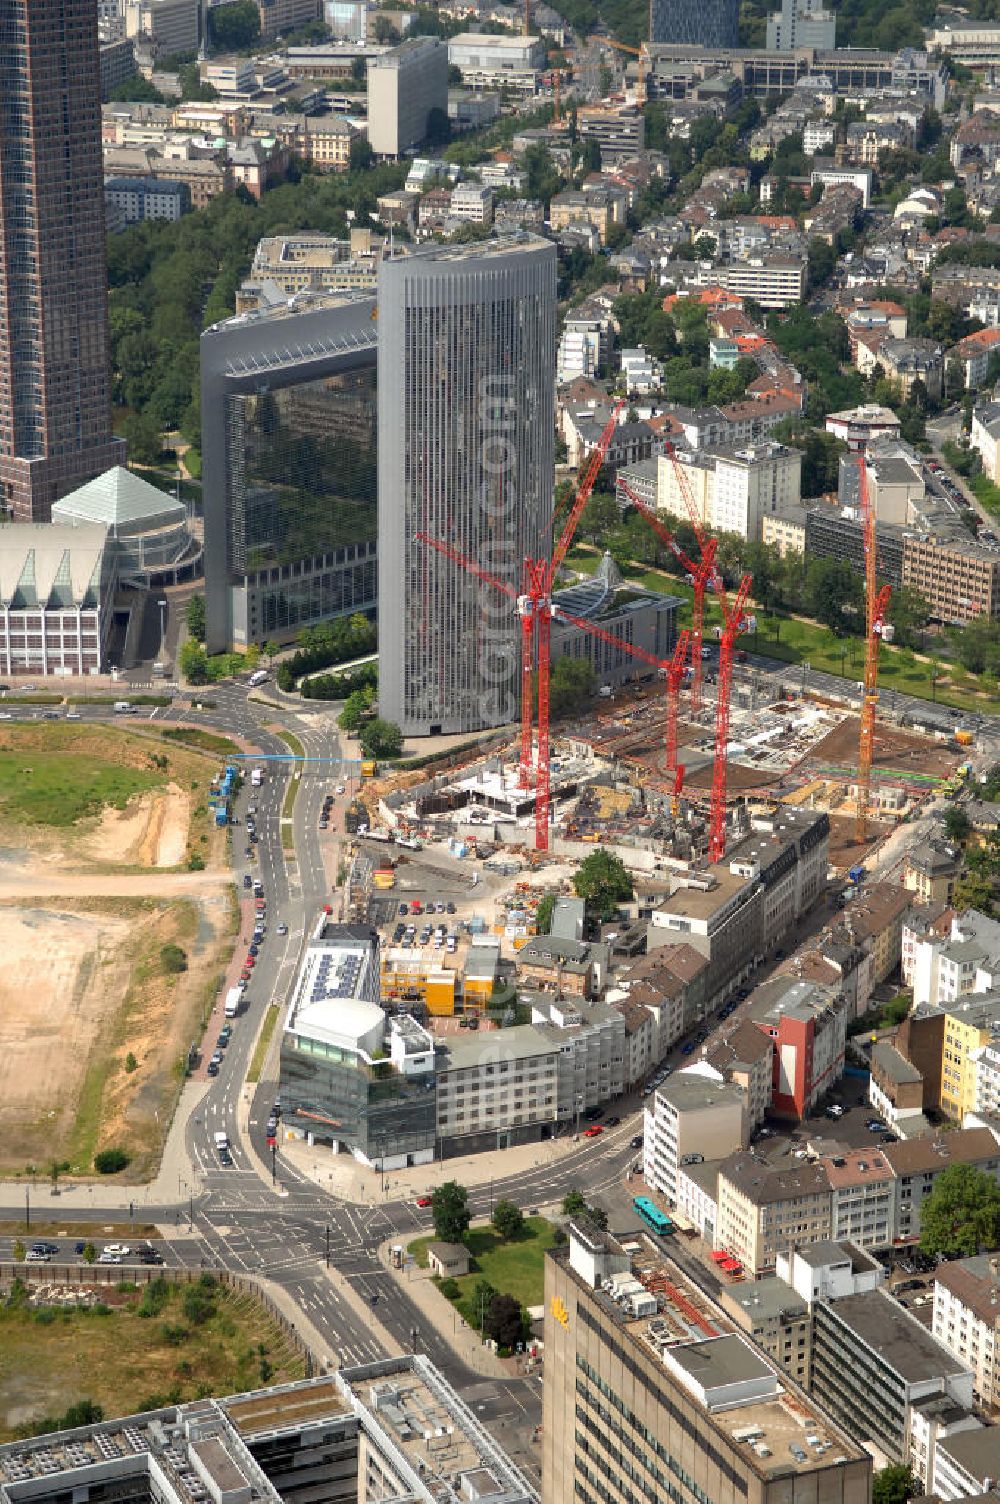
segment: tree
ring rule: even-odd
[[[140,73],[136,73],[118,83],[109,91],[107,98],[109,102],[146,102],[160,104],[165,102],[164,96],[151,82]]]
[[[96,1262],[97,1254],[96,1248],[93,1242],[87,1242],[84,1246],[81,1257],[85,1263],[92,1264]]]
[[[491,1219],[494,1229],[501,1238],[508,1241],[518,1236],[524,1228],[524,1217],[522,1212],[515,1202],[509,1199],[500,1199],[494,1208]]]
[[[436,1237],[441,1241],[460,1242],[468,1229],[471,1217],[468,1205],[468,1192],[453,1179],[437,1187],[432,1194],[432,1215]]]
[[[249,47],[260,35],[259,9],[254,0],[234,0],[234,3],[214,6],[207,11],[210,36],[213,46],[221,51],[232,51]]]
[[[153,418],[143,413],[133,413],[126,416],[120,425],[121,435],[126,440],[131,459],[141,464],[150,465],[156,464],[160,459],[163,447],[161,431]]]
[[[359,738],[362,749],[368,758],[398,757],[402,749],[403,739],[401,730],[395,723],[376,717],[361,728]]]
[[[961,807],[953,805],[946,810],[943,823],[945,832],[950,840],[957,843],[963,842],[968,836],[971,830],[971,826],[968,816]]]
[[[118,1148],[110,1148],[98,1152],[94,1157],[94,1165],[97,1172],[104,1175],[117,1173],[126,1168],[129,1162],[129,1156],[125,1151]]]
[[[842,636],[862,629],[863,582],[846,561],[818,558],[810,561],[807,567],[804,603],[809,614],[830,628],[835,635]]]
[[[920,644],[922,633],[930,618],[930,609],[927,602],[914,587],[905,584],[893,589],[887,619],[894,629],[894,640],[901,646],[916,647]]]
[[[872,1504],[905,1504],[917,1491],[915,1481],[908,1467],[902,1464],[888,1466],[874,1473],[872,1481]]]
[[[185,615],[187,628],[191,637],[199,643],[204,643],[206,632],[206,607],[204,594],[196,594],[191,597],[187,604]]]
[[[338,717],[338,726],[343,730],[349,733],[357,731],[363,723],[368,714],[371,702],[369,697],[362,688],[349,694]]]
[[[589,660],[566,657],[558,658],[552,668],[550,678],[550,713],[553,719],[579,714],[592,700],[596,685],[595,672]]]
[[[970,1256],[985,1248],[994,1249],[1000,1242],[1000,1187],[991,1176],[968,1164],[951,1164],[939,1173],[930,1194],[923,1203],[920,1248],[927,1253],[954,1253]]]
[[[536,911],[536,925],[538,933],[545,934],[550,933],[553,912],[556,901],[556,894],[545,894],[539,901]]]
[[[585,1198],[579,1189],[573,1188],[564,1196],[562,1204],[562,1211],[565,1216],[577,1216],[587,1211],[587,1204]]]
[[[527,1324],[524,1310],[516,1298],[507,1294],[496,1294],[492,1299],[485,1313],[484,1328],[485,1335],[489,1337],[501,1348],[512,1350],[524,1339]]]
[[[210,676],[207,657],[203,648],[199,643],[189,638],[180,649],[179,658],[179,666],[184,677],[192,685],[204,685],[210,681]]]
[[[608,851],[599,850],[594,852],[583,861],[574,876],[573,883],[576,894],[584,899],[589,909],[602,920],[611,919],[619,903],[630,900],[633,896],[634,890],[631,878],[621,859]]]
[[[15,1261],[20,1262],[24,1262],[26,1257],[26,1250],[24,1242],[19,1239],[14,1242],[12,1249],[12,1256]]]

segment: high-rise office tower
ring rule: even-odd
[[[205,536],[206,642],[211,651],[241,650],[268,640],[286,641],[308,627],[333,618],[373,610],[376,599],[376,305],[371,297],[347,292],[301,296],[287,304],[221,322],[204,332],[201,343],[201,375]]]
[[[769,16],[767,22],[766,46],[769,51],[793,52],[797,49],[834,50],[836,46],[836,16],[824,7],[821,0],[781,0],[780,9]]]
[[[687,45],[714,48],[734,48],[738,46],[739,0],[650,0],[649,19],[650,44]]]
[[[518,623],[513,602],[419,539],[422,532],[453,547],[516,590],[521,589],[523,559],[550,551],[553,491],[556,270],[555,246],[542,238],[526,235],[470,246],[437,245],[401,259],[383,260],[379,269],[379,712],[413,735],[469,732],[515,720],[519,710]]]
[[[48,520],[53,501],[125,459],[124,443],[111,437],[108,313],[100,111],[100,73],[96,0],[9,0],[0,7],[0,505],[17,520]]]

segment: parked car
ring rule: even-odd
[[[643,1134],[637,1134],[632,1137],[630,1147],[636,1149],[643,1147]]]
[[[416,1199],[416,1205],[418,1208],[425,1209],[431,1207],[433,1203],[433,1198],[427,1194]]]
[[[598,1136],[603,1133],[604,1129],[602,1125],[598,1124],[593,1124],[583,1131],[583,1137],[592,1138]]]
[[[131,1251],[131,1246],[123,1243],[113,1243],[104,1246],[103,1252],[107,1254],[117,1255],[123,1258],[128,1256]]]

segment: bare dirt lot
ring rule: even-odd
[[[75,1175],[93,1173],[94,1153],[104,1147],[122,1148],[130,1156],[129,1179],[152,1171],[183,1075],[182,1064],[231,951],[236,915],[224,833],[208,823],[207,789],[220,755],[177,745],[155,734],[104,726],[59,725],[7,728],[0,735],[0,920],[5,965],[0,972],[0,1173],[67,1162]]]
[[[197,902],[186,900],[120,899],[110,904],[96,900],[0,907],[6,965],[0,975],[0,1169],[21,1170],[32,1163],[44,1172],[51,1162],[69,1162],[75,1175],[92,1173],[95,1150],[113,1146],[127,1150],[135,1173],[151,1166],[180,1078],[178,1063],[198,1029],[211,981],[222,969],[229,946],[229,905],[222,892]],[[163,959],[165,946],[179,946],[188,966],[173,972]]]
[[[944,744],[876,722],[873,764],[874,769],[941,778],[947,778],[952,774],[964,754]],[[857,763],[860,725],[858,717],[850,715],[815,746],[804,761],[808,764],[855,767]]]

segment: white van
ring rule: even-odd
[[[229,1149],[229,1142],[228,1135],[224,1132],[217,1132],[213,1134],[213,1139],[216,1150],[220,1151]]]

